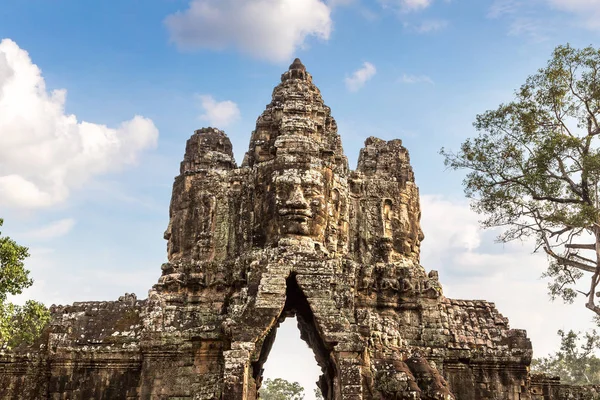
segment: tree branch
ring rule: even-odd
[[[587,272],[596,272],[597,267],[592,267],[588,265],[572,260],[566,258],[558,255],[552,251],[548,246],[543,246],[544,250],[550,257],[554,258],[559,265],[564,265],[573,267]]]
[[[579,249],[594,250],[596,249],[596,245],[594,244],[566,244],[565,247],[569,249]]]

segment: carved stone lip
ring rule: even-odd
[[[306,222],[307,220],[312,218],[312,213],[310,210],[300,209],[295,209],[285,208],[279,210],[279,215],[286,217],[288,219],[300,222]]]

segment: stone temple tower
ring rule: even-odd
[[[428,272],[418,263],[421,240],[419,193],[406,149],[400,140],[385,141],[372,137],[367,138],[355,171],[349,169],[335,121],[303,64],[296,58],[273,91],[272,100],[258,119],[243,164],[237,167],[229,138],[217,128],[200,129],[188,140],[179,176],[175,178],[166,235],[169,259],[145,301],[128,294],[115,302],[92,302],[52,307],[53,322],[36,345],[0,354],[0,399],[50,399],[257,400],[265,363],[281,322],[287,317],[296,316],[302,339],[309,345],[322,372],[318,385],[326,400],[526,400],[588,399],[594,388],[575,390],[547,377],[528,374],[533,349],[524,331],[509,329],[508,322],[491,303],[482,300],[464,301],[445,298],[436,270]]]
[[[295,314],[303,339],[309,344],[323,373],[318,383],[325,399],[453,399],[463,391],[519,393],[527,374],[525,366],[531,355],[530,344],[521,331],[509,331],[506,322],[488,302],[461,303],[445,299],[435,270],[428,274],[419,264],[419,250],[421,239],[419,196],[407,151],[399,139],[388,142],[369,137],[360,153],[357,171],[350,170],[332,114],[301,61],[296,58],[273,92],[272,101],[258,119],[242,167],[236,168],[230,142],[223,132],[213,128],[198,130],[188,141],[180,175],[175,180],[167,232],[169,260],[149,299],[161,302],[162,315],[180,336],[179,324],[187,324],[186,331],[201,350],[194,363],[204,366],[202,376],[195,375],[181,381],[184,386],[197,385],[193,393],[204,393],[201,398],[256,399],[266,361],[280,321]],[[486,378],[484,389],[475,375],[469,352],[493,354],[501,349],[504,356],[493,358],[494,367],[488,370],[490,358],[477,367]],[[155,371],[148,382],[148,391],[162,376],[165,372]],[[473,330],[470,322],[484,320],[490,325]],[[498,362],[507,368],[504,381],[499,377]],[[462,398],[485,399],[482,394]]]

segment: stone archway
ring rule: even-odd
[[[319,384],[322,392],[327,399],[340,399],[343,386],[342,372],[348,370],[348,367],[340,367],[349,351],[340,352],[338,344],[354,341],[346,336],[352,331],[347,324],[339,323],[348,318],[338,311],[333,313],[330,307],[335,307],[331,294],[331,272],[324,274],[327,270],[331,271],[337,263],[320,260],[307,260],[308,256],[312,257],[313,253],[306,253],[298,259],[298,253],[292,253],[295,263],[285,256],[264,264],[256,279],[250,286],[253,290],[238,318],[232,318],[228,327],[229,349],[224,351],[224,364],[228,366],[224,372],[225,390],[222,399],[237,398],[254,399],[261,385],[263,368],[275,339],[278,327],[284,319],[293,316],[297,319],[301,337],[311,349],[322,372]],[[352,368],[361,368],[357,364],[359,352],[354,352]],[[321,273],[315,274],[317,268],[321,269]]]
[[[252,363],[252,376],[257,385],[257,391],[260,387],[260,383],[262,380],[263,366],[267,360],[276,337],[277,330],[279,326],[286,318],[295,317],[300,331],[300,337],[308,346],[311,350],[319,367],[321,368],[322,374],[319,379],[318,386],[326,400],[333,399],[335,386],[334,382],[338,379],[336,366],[332,359],[332,347],[325,344],[321,337],[314,316],[307,298],[302,291],[297,282],[296,273],[291,273],[286,280],[286,298],[285,305],[276,325],[271,328],[263,341],[258,360]]]

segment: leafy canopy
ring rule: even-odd
[[[23,260],[29,256],[28,248],[23,246],[18,245],[15,241],[8,237],[0,237],[0,302],[5,303],[8,294],[15,295],[21,293],[23,289],[31,286],[33,282],[28,276],[29,271],[24,268]],[[3,219],[0,219],[0,228],[3,224]]]
[[[571,330],[567,333],[559,329],[558,333],[561,338],[561,345],[559,351],[547,357],[533,359],[531,365],[533,373],[541,373],[552,376],[559,376],[564,383],[579,385],[592,384],[600,384],[600,359],[593,353],[600,348],[600,338],[597,333],[593,330],[582,335]]]
[[[300,400],[304,399],[304,388],[297,382],[290,382],[284,379],[277,378],[275,379],[266,379],[259,391],[261,399],[268,400]]]
[[[549,266],[545,275],[551,278],[550,291],[552,297],[561,297],[566,301],[572,302],[580,292],[587,297],[586,306],[600,316],[600,308],[594,303],[600,276],[600,206],[599,202],[600,156],[599,142],[600,130],[600,50],[590,47],[578,50],[566,45],[556,47],[546,67],[529,77],[516,93],[513,101],[477,116],[474,125],[479,135],[462,143],[457,153],[441,149],[446,165],[452,169],[464,169],[468,172],[463,182],[466,196],[472,200],[472,208],[484,217],[482,224],[485,228],[502,227],[504,232],[498,238],[503,242],[532,237],[536,240],[535,250],[543,249],[549,258]],[[578,291],[575,284],[585,278],[586,291]]]
[[[6,347],[11,348],[23,343],[31,344],[40,335],[41,331],[49,320],[49,313],[43,304],[30,300],[26,302],[24,306],[15,305],[7,301],[7,296],[20,294],[26,288],[30,287],[33,282],[29,277],[29,272],[24,266],[24,259],[29,256],[28,249],[18,244],[9,237],[2,237],[0,231],[0,347]],[[0,228],[3,224],[3,219],[0,219]]]

